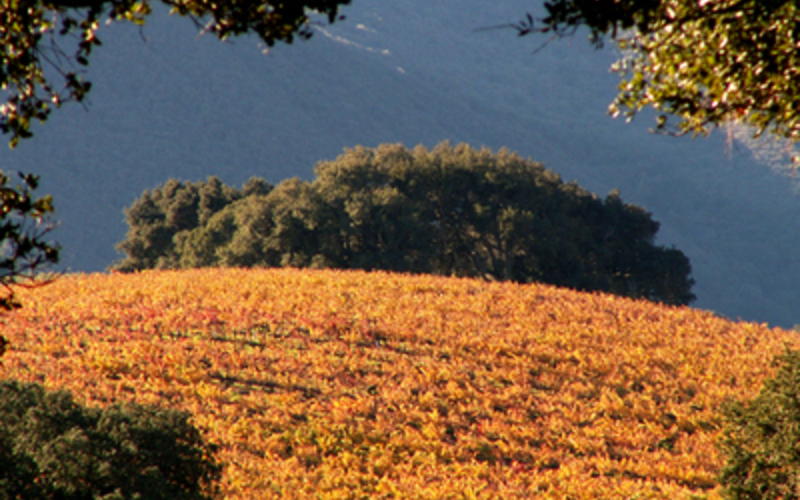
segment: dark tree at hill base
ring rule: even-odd
[[[659,226],[643,208],[623,203],[616,191],[601,199],[574,183],[566,183],[540,164],[501,149],[498,153],[442,143],[431,151],[421,146],[411,150],[399,145],[349,149],[336,160],[318,163],[313,183],[291,178],[274,187],[253,178],[240,192],[222,185],[216,177],[200,183],[184,183],[174,180],[145,193],[125,212],[130,231],[118,248],[127,255],[113,269],[131,271],[152,268],[183,268],[207,266],[265,266],[325,267],[439,274],[521,282],[543,282],[588,291],[601,291],[673,304],[687,304],[693,300],[690,262],[682,252],[653,245]]]
[[[112,405],[102,409],[84,407],[75,403],[69,394],[62,391],[50,392],[35,384],[3,380],[0,384],[0,498],[34,500],[209,500],[217,497],[221,468],[213,456],[215,447],[205,443],[199,430],[190,424],[188,413],[139,405]]]
[[[751,401],[730,403],[725,409],[726,424],[720,445],[726,460],[719,477],[724,497],[730,500],[800,500],[800,456],[797,451],[797,444],[800,440],[800,359],[800,352],[787,349],[784,354],[775,358],[773,362],[778,368],[774,377],[766,381],[758,395]]]

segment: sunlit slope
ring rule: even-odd
[[[72,391],[79,402],[97,405],[120,400],[180,407],[192,412],[209,440],[220,444],[219,458],[227,464],[222,487],[226,498],[370,499],[569,498],[688,498],[691,493],[717,499],[714,478],[721,459],[713,445],[720,429],[719,404],[728,397],[752,397],[771,370],[770,359],[796,340],[790,332],[724,320],[707,313],[535,285],[498,284],[469,280],[359,272],[275,270],[197,270],[123,275],[68,276],[47,287],[22,293],[23,309],[0,318],[0,326],[13,347],[2,360],[0,377],[14,377]]]

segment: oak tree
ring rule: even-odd
[[[190,191],[199,185],[169,180],[165,185],[144,193],[127,212],[130,227],[126,239],[117,247],[127,254],[114,268],[123,272],[153,267],[180,268],[208,266],[325,267],[479,277],[490,280],[537,281],[583,290],[600,291],[676,304],[687,304],[693,300],[690,262],[682,252],[653,244],[659,225],[643,208],[623,202],[616,191],[602,199],[573,183],[567,183],[540,164],[505,150],[474,149],[464,144],[454,147],[445,142],[430,150],[421,146],[410,150],[401,145],[384,144],[376,148],[356,147],[331,161],[318,162],[313,183],[289,178],[271,190],[245,195],[241,191],[204,222],[197,214],[198,203]]]

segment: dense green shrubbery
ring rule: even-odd
[[[40,385],[0,380],[0,500],[204,500],[212,497],[221,470],[212,455],[213,449],[204,443],[200,434],[188,421],[188,415],[180,412],[133,405],[114,405],[102,410],[81,408],[66,392],[46,392]],[[21,174],[22,184],[13,188],[8,177],[0,171],[0,290],[0,312],[20,307],[13,295],[13,288],[25,282],[29,285],[43,283],[40,271],[58,261],[59,246],[44,239],[53,226],[45,219],[53,210],[50,197],[36,198],[31,195],[39,183],[35,176]],[[0,335],[0,358],[5,352],[9,341]]]
[[[198,430],[188,422],[188,415],[181,412],[134,405],[114,405],[104,409],[87,409],[76,404],[67,392],[46,392],[41,386],[13,381],[0,381],[0,499],[51,500],[200,500],[212,498],[220,470],[212,454],[212,447],[204,443]]]
[[[623,203],[616,192],[602,200],[574,183],[564,183],[557,174],[503,149],[497,153],[444,143],[430,151],[420,146],[411,151],[400,145],[383,145],[373,149],[360,147],[348,150],[336,160],[318,163],[313,183],[290,179],[275,187],[253,178],[241,191],[225,186],[215,177],[204,183],[182,183],[175,180],[144,194],[126,212],[130,232],[118,247],[127,256],[113,267],[121,272],[155,268],[184,268],[210,266],[277,266],[349,268],[477,277],[522,282],[539,281],[581,290],[600,291],[682,305],[693,301],[690,261],[679,251],[653,245],[659,226],[643,208]]]
[[[722,445],[728,459],[720,480],[725,489],[726,497],[732,500],[800,500],[800,351],[788,351],[776,359],[780,366],[775,377],[767,381],[758,396],[748,404],[734,403],[725,410],[728,424]]]

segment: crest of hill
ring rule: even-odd
[[[702,311],[550,287],[426,276],[344,271],[204,269],[116,275],[71,275],[51,285],[20,293],[24,308],[0,319],[0,327],[12,345],[0,366],[0,375],[69,390],[81,404],[102,405],[119,400],[188,409],[208,440],[220,444],[220,460],[226,464],[222,485],[224,498],[531,498],[629,498],[635,495],[657,498],[719,497],[716,476],[722,460],[715,446],[723,425],[718,409],[728,398],[750,399],[772,373],[771,358],[798,342],[794,333],[750,323],[734,323]]]
[[[796,285],[800,277],[800,260],[795,258],[800,232],[787,231],[800,217],[793,183],[750,158],[749,148],[734,147],[726,154],[726,134],[715,134],[707,140],[672,140],[647,133],[654,122],[646,114],[630,125],[605,115],[620,80],[607,69],[619,57],[611,43],[602,51],[594,50],[582,34],[531,54],[547,38],[516,41],[514,30],[485,30],[481,28],[514,22],[536,5],[528,0],[462,0],[458,5],[424,0],[393,0],[381,2],[354,2],[345,10],[346,20],[317,33],[310,43],[275,48],[265,57],[251,38],[221,45],[211,37],[198,37],[193,23],[166,15],[166,5],[152,5],[156,12],[143,29],[127,23],[101,28],[103,44],[94,54],[86,77],[94,83],[89,114],[80,106],[65,106],[43,127],[35,128],[36,139],[13,150],[0,148],[3,169],[41,174],[43,193],[52,194],[61,226],[53,236],[63,246],[60,263],[69,271],[100,271],[119,257],[113,246],[126,234],[122,211],[145,190],[171,177],[189,180],[218,175],[228,184],[239,185],[255,174],[275,182],[294,175],[310,180],[315,162],[336,157],[346,147],[394,142],[432,146],[443,140],[510,149],[533,158],[593,192],[604,193],[618,187],[626,201],[646,207],[662,225],[657,244],[680,248],[692,261],[697,306],[728,315],[790,327],[799,322]]]

